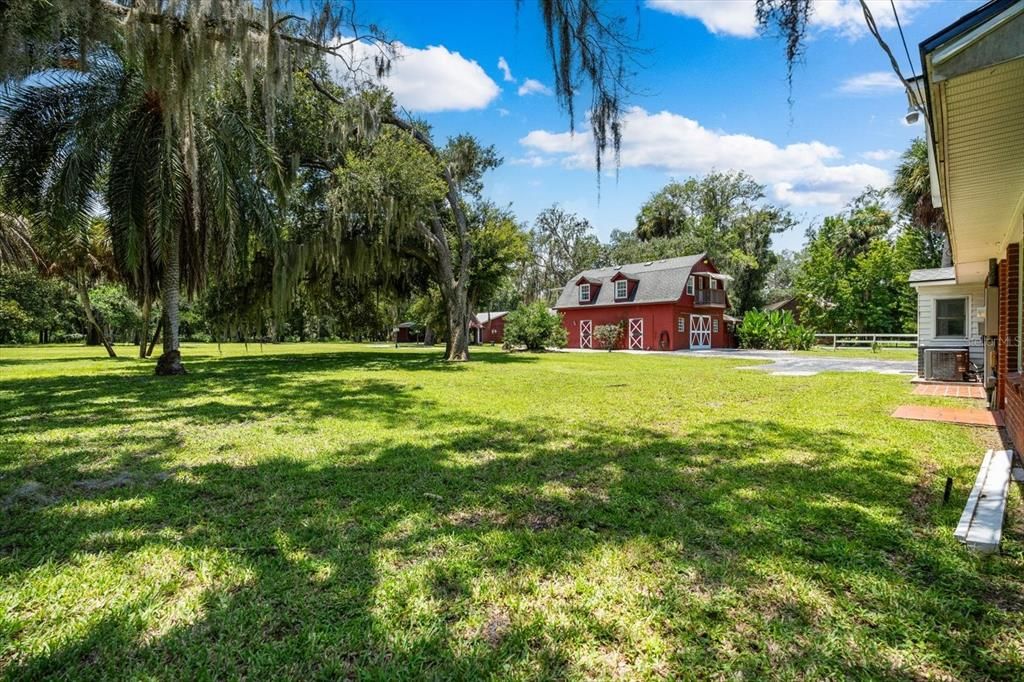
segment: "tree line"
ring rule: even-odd
[[[537,300],[551,305],[567,281],[582,270],[704,252],[735,279],[730,286],[731,313],[740,315],[780,299],[797,298],[805,325],[827,332],[914,332],[916,298],[906,279],[911,269],[938,266],[949,253],[941,211],[931,207],[924,142],[916,139],[903,155],[891,187],[881,190],[868,189],[845,209],[808,229],[806,245],[799,253],[771,250],[772,237],[797,224],[790,212],[766,200],[765,187],[743,172],[717,172],[667,184],[640,206],[633,230],[613,230],[607,242],[602,242],[588,220],[555,204],[541,212],[528,227],[510,211],[482,200],[482,171],[500,162],[493,151],[464,136],[449,143],[475,159],[461,175],[462,191],[474,199],[468,213],[474,225],[469,310],[510,310]],[[297,280],[287,312],[278,316],[267,293],[273,291],[273,264],[255,257],[246,278],[214,280],[182,307],[180,324],[187,337],[206,340],[384,340],[399,321],[414,320],[425,328],[428,342],[447,341],[448,325],[445,297],[429,270],[410,260],[392,270],[366,271],[357,279],[337,270],[314,271]],[[148,312],[132,297],[130,285],[118,280],[105,230],[93,219],[85,259],[72,250],[69,263],[51,270],[46,279],[31,270],[1,270],[0,341],[49,340],[136,341],[145,355],[144,328],[161,325],[161,303],[155,300]],[[416,166],[416,146],[402,146],[401,136],[382,137],[374,154],[351,156],[334,190],[350,197],[378,191],[385,181],[397,186],[395,194],[416,194],[436,181],[428,157],[420,156]],[[325,191],[322,205],[301,203],[302,211],[329,213],[330,198]],[[288,226],[316,231],[317,215],[306,228],[297,222]],[[84,281],[85,298],[75,295],[75,287]]]

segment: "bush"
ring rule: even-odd
[[[549,347],[561,348],[567,344],[567,333],[562,323],[561,315],[550,311],[542,300],[526,305],[522,305],[507,315],[504,331],[503,348],[508,349],[525,346],[529,351],[539,351]]]
[[[797,323],[789,311],[773,311],[769,313],[757,311],[748,311],[737,329],[737,333],[741,347],[754,349],[793,350],[808,350],[814,345],[814,331]]]
[[[600,325],[595,328],[593,334],[602,347],[607,349],[610,352],[617,346],[624,333],[624,323],[620,323],[611,325]]]

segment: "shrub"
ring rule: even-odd
[[[602,347],[607,349],[610,353],[616,347],[623,335],[624,331],[624,324],[621,322],[617,324],[605,325],[600,325],[595,328],[593,334]]]
[[[531,351],[539,351],[549,347],[561,348],[567,344],[567,334],[560,314],[551,312],[542,300],[533,303],[521,305],[507,316],[505,326],[503,347],[507,349],[524,346]]]
[[[770,312],[748,311],[737,329],[737,333],[741,347],[754,349],[795,350],[806,350],[811,348],[815,342],[813,329],[797,324],[790,311],[774,311]]]

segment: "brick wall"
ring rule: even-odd
[[[1020,292],[1019,270],[1020,244],[1012,244],[1007,247],[1006,257],[999,265],[999,344],[997,354],[997,364],[999,375],[997,387],[998,393],[998,404],[1004,411],[1004,421],[1011,440],[1020,447],[1024,445],[1024,386],[1017,360],[1017,347],[1020,342],[1017,315]]]

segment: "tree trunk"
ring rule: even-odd
[[[146,351],[149,340],[150,322],[152,302],[148,290],[144,295],[142,310],[142,316],[139,337],[139,358],[144,360],[147,356]]]
[[[951,267],[953,264],[952,260],[950,240],[947,228],[942,231],[942,244],[941,267]]]
[[[179,338],[180,314],[180,228],[176,226],[170,230],[165,248],[165,255],[161,287],[164,321],[162,354],[158,360],[156,368],[156,375],[179,375],[187,373],[181,362]]]
[[[448,335],[446,346],[446,361],[469,361],[469,309],[466,290],[464,286],[458,284],[451,288],[447,297]]]
[[[116,358],[116,354],[105,333],[98,323],[94,315],[88,293],[88,289],[83,273],[76,273],[75,286],[79,296],[80,302],[87,319],[91,326],[95,330],[109,357]]]
[[[156,345],[160,340],[162,331],[164,324],[164,317],[161,315],[156,327],[152,338],[145,353],[145,357],[147,358],[151,357]]]

